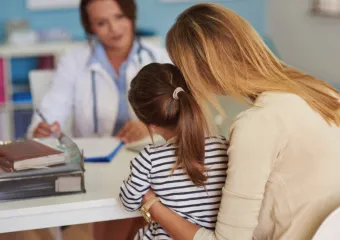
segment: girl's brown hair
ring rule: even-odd
[[[204,186],[207,178],[204,172],[205,146],[205,135],[208,131],[208,125],[202,110],[190,92],[180,71],[174,65],[168,64],[163,64],[153,63],[144,67],[132,81],[129,93],[129,101],[137,116],[140,120],[148,126],[152,125],[174,131],[177,161],[172,170],[182,168],[196,186]],[[185,92],[178,92],[178,100],[173,97],[174,90],[180,86]]]
[[[137,11],[136,5],[134,0],[111,0],[117,2],[125,16],[130,19],[133,23],[134,27],[135,26]],[[93,33],[92,31],[88,13],[87,8],[90,3],[99,0],[81,0],[80,7],[80,14],[82,25],[87,35],[92,35]]]
[[[309,75],[291,67],[282,62],[274,56],[257,33],[247,21],[232,11],[216,4],[198,4],[184,11],[179,17],[168,33],[166,43],[168,52],[173,62],[182,72],[189,87],[198,101],[209,100],[215,107],[220,108],[213,94],[229,95],[235,98],[249,100],[252,105],[258,95],[267,91],[285,92],[296,94],[302,98],[330,124],[340,125],[340,116],[338,112],[340,108],[339,93],[328,84]]]

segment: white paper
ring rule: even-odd
[[[77,145],[79,149],[84,151],[84,156],[85,158],[98,157],[104,157],[108,155],[118,146],[120,142],[118,139],[112,138],[82,138],[80,139],[73,139],[74,141]]]
[[[58,192],[74,192],[81,191],[81,177],[79,176],[62,176],[64,177],[59,177],[55,182],[55,191]]]

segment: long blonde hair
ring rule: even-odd
[[[326,83],[291,67],[282,62],[272,54],[258,34],[245,19],[228,9],[216,4],[198,4],[186,10],[179,16],[167,35],[166,44],[171,60],[182,72],[188,85],[195,96],[199,101],[206,100],[210,101],[214,106],[219,107],[214,95],[229,95],[238,99],[246,99],[253,103],[259,94],[268,91],[284,92],[296,94],[302,98],[330,124],[340,125],[340,118],[338,112],[340,105],[338,98],[339,94],[333,87]]]

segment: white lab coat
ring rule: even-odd
[[[59,122],[63,130],[68,119],[72,116],[72,133],[74,137],[108,136],[112,135],[113,129],[115,125],[118,112],[118,90],[112,78],[99,63],[89,63],[92,50],[90,46],[84,46],[73,49],[62,57],[58,65],[51,87],[44,97],[39,110],[45,115],[47,121],[51,123],[55,121]],[[136,75],[141,68],[153,61],[147,51],[142,50],[139,58],[136,53],[127,68],[126,80],[128,88],[130,87],[130,82]],[[147,42],[141,41],[142,45],[151,52],[156,62],[162,63],[171,62],[165,50]],[[93,105],[93,99],[91,71],[95,71],[95,75],[97,98],[98,134],[94,134]],[[34,113],[27,135],[31,136],[34,130],[42,119]],[[130,105],[130,115],[131,119],[136,119],[135,115]]]

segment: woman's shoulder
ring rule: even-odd
[[[232,131],[236,128],[250,129],[265,131],[278,131],[282,132],[287,130],[286,127],[286,121],[287,115],[292,109],[292,105],[299,108],[297,105],[303,104],[303,100],[299,96],[292,94],[281,93],[271,92],[267,92],[260,95],[252,106],[248,109],[240,113],[234,120],[231,130]]]
[[[265,92],[261,94],[260,94],[254,105],[254,107],[261,107],[266,109],[264,110],[270,110],[271,108],[275,108],[278,106],[283,106],[281,107],[287,106],[291,106],[292,103],[297,104],[299,105],[297,106],[301,106],[301,104],[306,106],[307,103],[301,97],[297,95],[292,93],[278,92]]]
[[[240,114],[244,119],[245,117],[252,118],[272,118],[279,115],[285,115],[286,113],[293,112],[299,109],[299,110],[308,108],[308,104],[299,96],[295,94],[288,93],[274,92],[265,92],[260,95],[254,103],[252,107],[245,111]]]
[[[313,119],[318,121],[319,117],[308,104],[305,100],[296,94],[276,92],[266,92],[261,94],[250,108],[242,112],[235,118],[231,131],[237,128],[240,129],[246,129],[250,130],[280,132],[282,136],[292,133],[300,127],[311,121]]]

